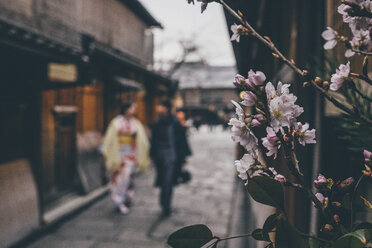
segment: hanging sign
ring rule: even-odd
[[[76,65],[74,64],[51,63],[50,63],[48,65],[48,79],[50,82],[54,82],[67,83],[76,82],[78,79],[78,69]]]

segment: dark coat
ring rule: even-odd
[[[164,152],[161,151],[162,145],[168,141],[169,143],[173,145],[172,150],[174,153],[175,158],[174,161],[175,165],[174,172],[174,182],[176,182],[178,177],[180,173],[186,157],[191,155],[191,150],[188,141],[187,142],[186,130],[173,115],[168,115],[170,116],[160,118],[151,126],[151,130],[152,134],[151,141],[150,155],[154,162],[158,172],[156,183],[157,187],[161,182],[162,174],[161,166],[158,161],[164,159],[160,156],[164,156]],[[170,153],[169,156],[173,156]],[[171,133],[168,131],[171,130]]]

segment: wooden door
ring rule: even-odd
[[[77,178],[76,165],[76,111],[66,111],[66,109],[61,109],[64,111],[56,111],[55,114],[55,173],[55,181],[58,191],[62,191],[69,190],[73,189],[76,185]],[[66,106],[58,106],[62,108]]]

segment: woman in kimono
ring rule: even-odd
[[[113,174],[111,185],[111,198],[118,209],[123,215],[129,213],[129,207],[133,197],[133,176],[136,171],[145,171],[148,167],[150,163],[149,152],[149,142],[144,128],[140,121],[135,118],[136,110],[136,104],[128,102],[123,105],[121,110],[121,114],[114,118],[110,123],[106,132],[103,144],[103,153],[107,170]]]

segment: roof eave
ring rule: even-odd
[[[157,21],[148,11],[138,0],[120,0],[121,2],[129,8],[150,27],[157,27],[163,29],[163,27],[160,22]]]

